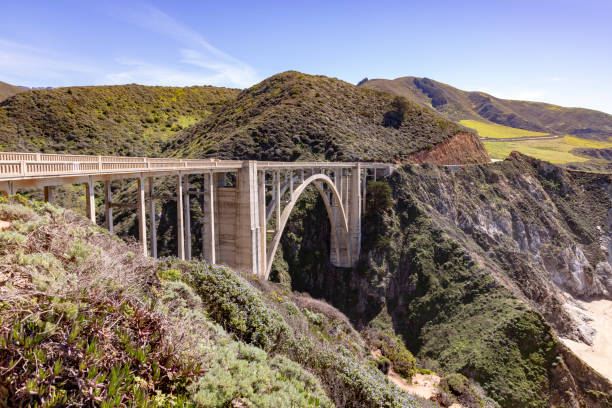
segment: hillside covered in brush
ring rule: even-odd
[[[208,86],[188,87],[156,87],[136,85],[72,87],[28,91],[20,93],[0,103],[0,150],[9,151],[64,152],[77,154],[128,155],[160,155],[163,147],[178,131],[204,119],[220,104],[235,97],[239,90]]]
[[[390,382],[378,368],[379,361],[369,353],[368,344],[341,313],[327,304],[279,286],[241,275],[221,266],[212,266],[202,262],[181,262],[174,259],[159,261],[141,256],[138,246],[126,244],[72,212],[42,203],[28,202],[17,196],[12,203],[0,198],[0,384],[0,406],[201,407],[432,407],[431,403],[410,397]],[[415,369],[413,360],[405,373],[410,376]],[[400,352],[412,358],[403,347]]]
[[[0,102],[12,96],[25,91],[25,89],[20,87],[16,86],[0,81]]]
[[[421,160],[426,160],[427,153],[457,137],[462,155],[448,159],[457,163],[475,163],[489,161],[486,153],[473,133],[410,101],[390,94],[357,87],[341,80],[320,76],[314,76],[291,71],[273,76],[242,92],[234,99],[196,125],[182,131],[169,148],[189,157],[212,157],[269,160],[328,160],[351,161],[358,160],[396,162],[411,160],[415,154],[421,152]]]
[[[564,134],[600,139],[607,139],[612,136],[612,115],[593,110],[580,108],[568,108],[546,103],[501,99],[482,92],[472,92],[464,91],[443,83],[426,78],[420,78],[407,76],[391,80],[383,79],[373,79],[360,83],[361,87],[383,91],[402,96],[410,100],[431,108],[450,120],[457,121],[469,119],[482,120],[521,129],[556,134]]]

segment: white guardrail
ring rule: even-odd
[[[23,153],[13,152],[0,152],[0,178],[22,178],[87,174],[96,174],[164,170],[198,169],[233,168],[240,168],[243,161],[208,159],[182,159],[110,156],[98,156],[63,154]]]
[[[216,170],[234,170],[240,168],[244,162],[240,160],[152,158],[141,157],[107,156],[7,152],[0,152],[0,179],[4,180],[79,175],[146,172],[165,171]],[[301,168],[326,168],[351,167],[357,163],[339,162],[279,162],[257,161],[258,168],[262,170]],[[372,163],[362,162],[362,168],[384,168],[388,169],[396,166],[386,163]]]

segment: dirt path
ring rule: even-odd
[[[597,331],[592,346],[566,339],[562,339],[563,343],[567,346],[584,361],[600,373],[612,381],[612,300],[594,300],[589,302],[580,301],[580,303],[586,310],[586,314],[593,319],[590,325]]]

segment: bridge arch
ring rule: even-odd
[[[327,175],[319,173],[310,176],[294,190],[291,199],[284,208],[281,213],[280,222],[278,219],[276,230],[266,254],[266,258],[265,279],[268,279],[273,261],[278,248],[279,243],[289,218],[293,209],[303,192],[311,185],[317,189],[324,202],[331,227],[331,232],[335,239],[335,245],[330,249],[336,252],[337,260],[342,255],[351,260],[350,247],[350,239],[347,214],[343,205],[340,194],[334,183]],[[334,212],[334,207],[323,187],[324,183],[328,187],[337,206],[338,210]],[[345,254],[340,254],[342,246]],[[339,245],[342,241],[345,245]],[[337,217],[341,218],[339,223]]]

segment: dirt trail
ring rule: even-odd
[[[580,301],[579,303],[586,309],[586,314],[593,320],[589,324],[597,331],[592,346],[566,339],[562,339],[563,343],[567,346],[584,361],[601,374],[612,381],[612,300],[594,300],[589,302]]]
[[[391,368],[387,377],[401,389],[411,395],[423,398],[428,400],[437,393],[437,387],[440,381],[440,377],[434,374],[418,374],[413,375],[411,383],[403,378]],[[448,408],[465,408],[460,403],[454,403]]]

